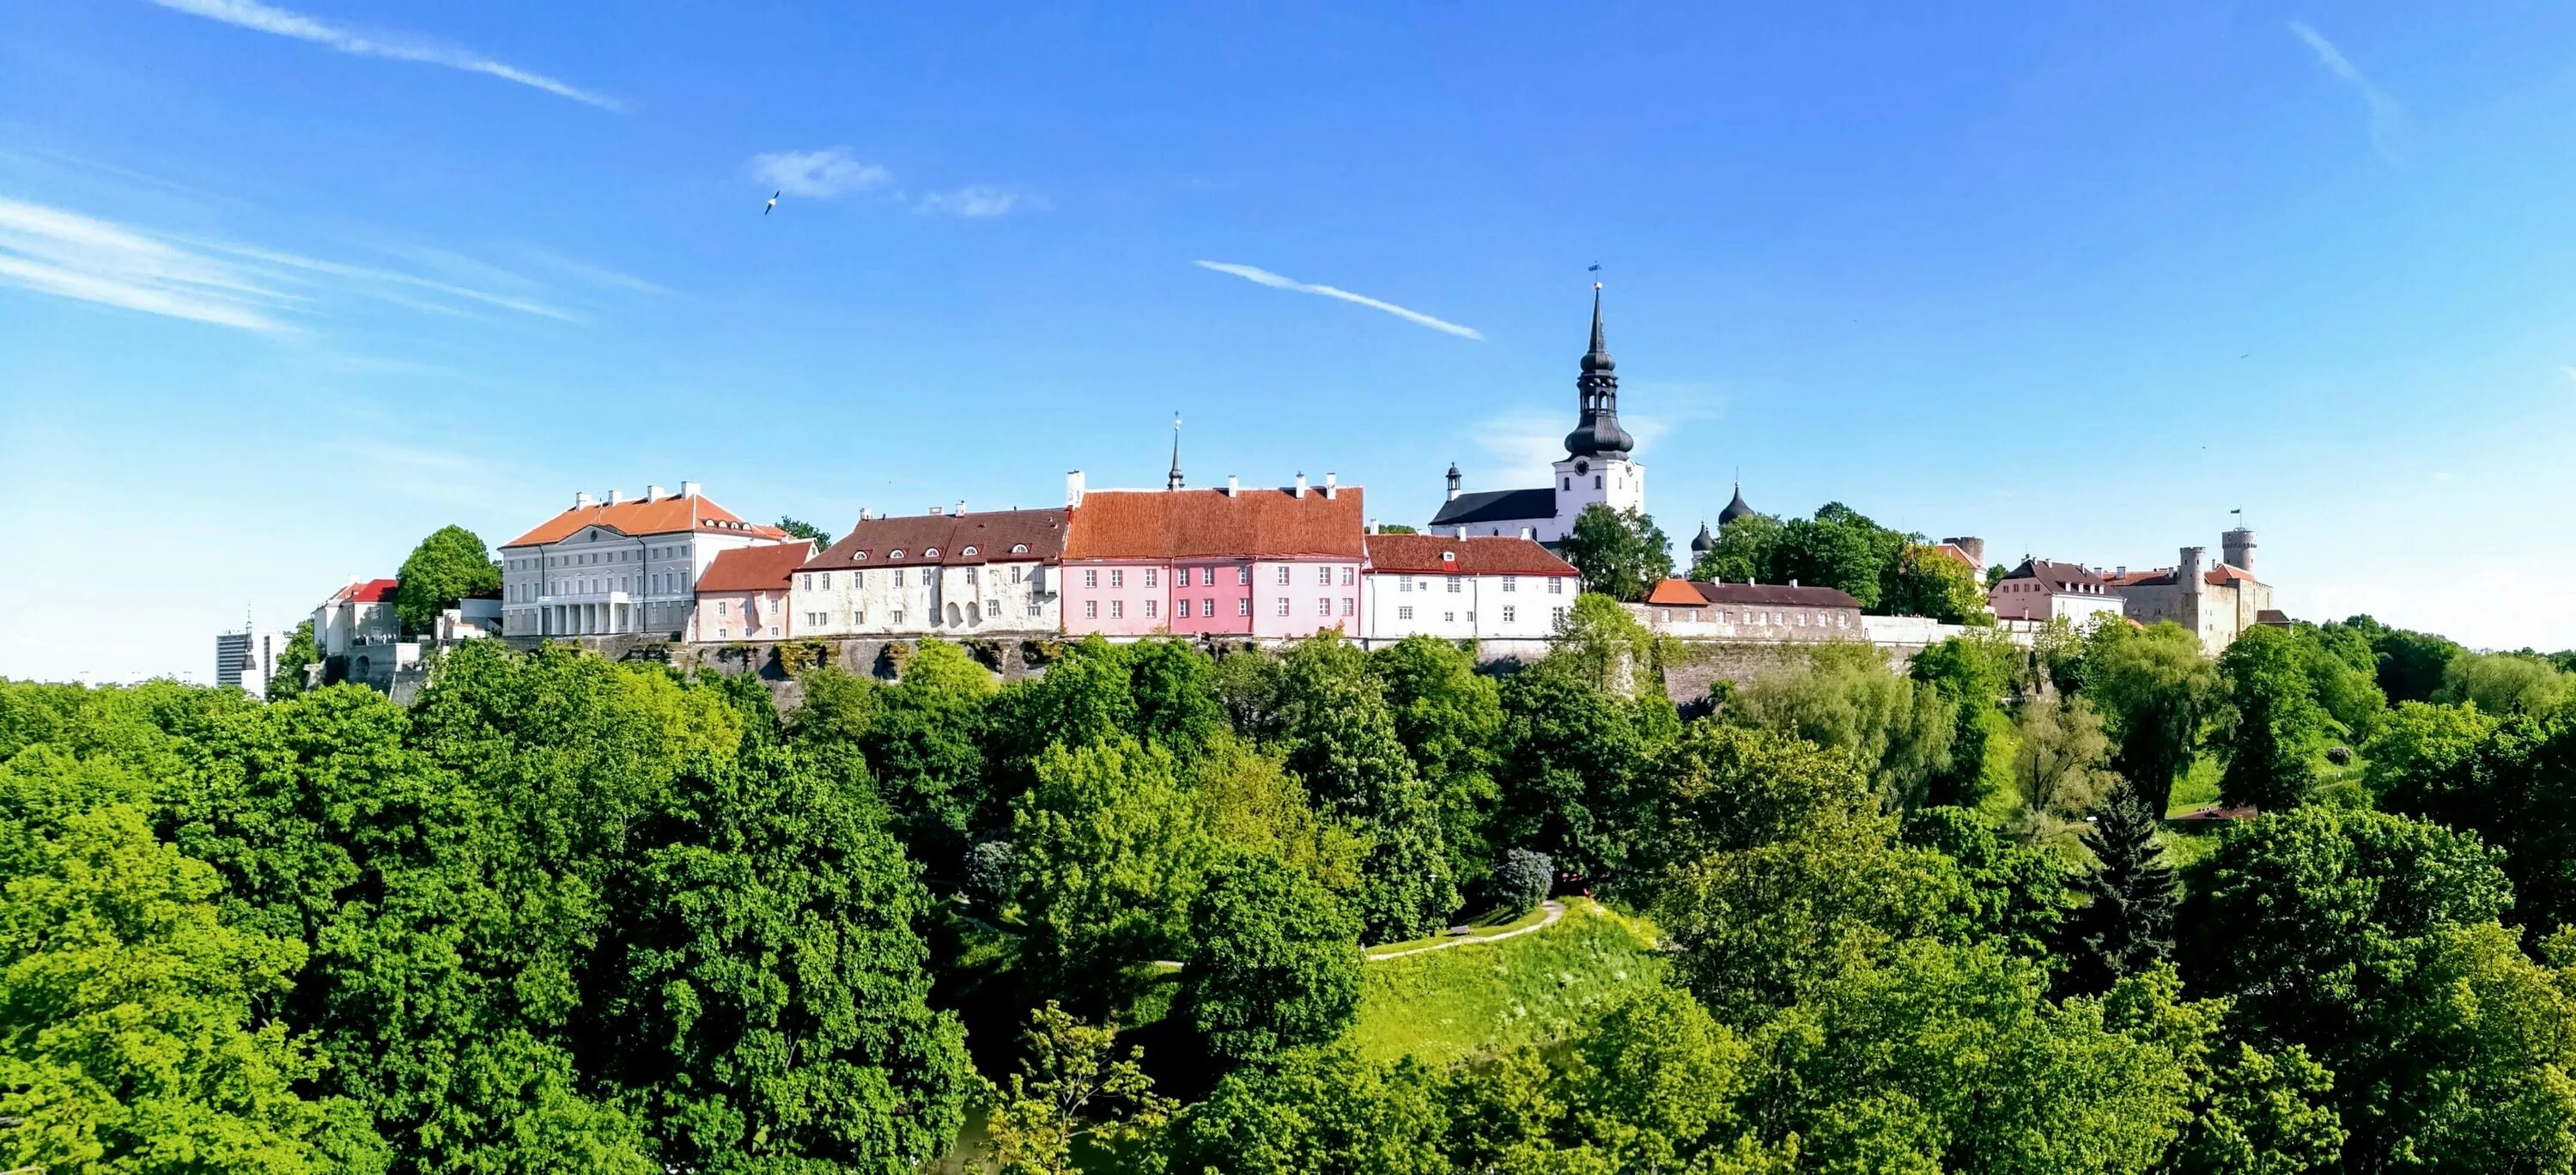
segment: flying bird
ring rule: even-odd
[[[769,198],[764,207],[764,217],[770,213],[775,207],[778,201],[781,192],[773,192],[773,196]]]

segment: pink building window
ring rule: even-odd
[[[1189,599],[1183,598],[1176,602],[1175,618],[1186,619],[1191,616],[1191,607]]]
[[[1280,617],[1287,617],[1290,613],[1290,602],[1286,597],[1276,599],[1276,615]],[[1285,568],[1282,573],[1285,574]]]
[[[1201,615],[1213,619],[1217,614],[1214,598],[1202,598]]]
[[[1123,619],[1123,600],[1111,600],[1110,605],[1110,619]],[[1113,572],[1113,579],[1116,577]]]
[[[1248,565],[1238,566],[1238,584],[1248,586],[1252,581],[1252,568]]]

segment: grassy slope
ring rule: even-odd
[[[1584,1012],[1628,988],[1659,982],[1664,962],[1651,952],[1652,929],[1586,899],[1569,898],[1565,918],[1545,930],[1494,943],[1469,945],[1365,965],[1360,1012],[1345,1038],[1368,1059],[1391,1061],[1408,1055],[1430,1064],[1442,1064],[1508,1047],[1559,1039]]]

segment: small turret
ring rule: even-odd
[[[1707,523],[1703,521],[1696,536],[1690,541],[1689,548],[1696,554],[1704,554],[1714,549],[1716,540]]]
[[[1453,501],[1461,495],[1462,475],[1454,461],[1448,469],[1446,477],[1447,490],[1446,499]]]
[[[1755,514],[1754,510],[1746,503],[1741,494],[1740,482],[1736,482],[1731,502],[1719,513],[1719,523],[1722,528],[1727,523]]]

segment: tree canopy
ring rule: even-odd
[[[440,612],[465,598],[498,593],[502,580],[501,570],[482,540],[471,531],[451,524],[432,533],[417,545],[398,570],[393,610],[404,633],[421,633],[433,630]]]

